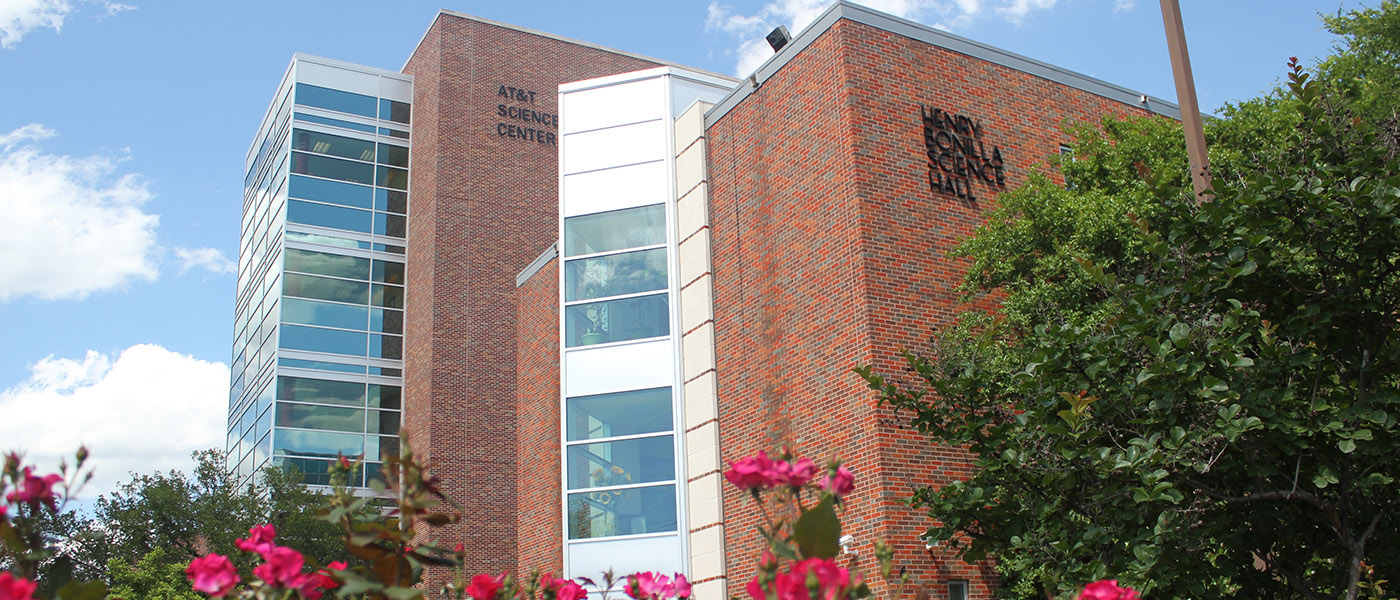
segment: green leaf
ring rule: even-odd
[[[61,588],[55,597],[55,600],[103,600],[107,594],[107,589],[105,583],[100,581],[95,581],[86,583],[71,582]]]
[[[834,558],[839,553],[840,547],[839,543],[841,528],[839,520],[836,515],[832,497],[827,497],[814,507],[803,512],[793,526],[793,538],[804,558]]]
[[[1169,336],[1173,344],[1179,348],[1184,348],[1189,344],[1190,327],[1184,323],[1177,323],[1170,328],[1169,332]]]
[[[1347,440],[1343,440],[1337,444],[1338,448],[1345,453],[1350,453],[1354,451],[1356,447],[1356,443],[1348,438]]]

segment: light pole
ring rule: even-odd
[[[1171,62],[1173,71],[1192,176],[1193,188],[1198,202],[1212,199],[1205,192],[1210,186],[1209,164],[1203,132],[1202,120],[1197,102],[1195,89],[1179,6],[1177,0],[1160,0]]]

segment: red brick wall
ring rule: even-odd
[[[558,259],[554,259],[538,271],[517,290],[518,363],[517,368],[517,441],[519,501],[517,553],[520,570],[538,568],[545,572],[560,573],[562,569],[561,475],[558,298]]]
[[[470,510],[466,523],[430,533],[448,546],[461,542],[467,546],[471,572],[500,572],[517,568],[517,461],[510,449],[516,447],[516,275],[557,237],[557,146],[498,135],[497,123],[525,125],[557,136],[557,128],[502,118],[496,113],[499,104],[557,115],[556,90],[561,83],[653,67],[653,62],[448,14],[440,14],[404,69],[416,77],[409,235],[405,391],[405,423],[417,451],[427,457],[443,480],[443,490]],[[530,100],[511,100],[497,96],[500,85],[536,92]],[[429,576],[429,589],[435,588],[443,573]]]
[[[917,536],[931,524],[926,515],[903,507],[912,486],[945,483],[967,475],[969,462],[957,449],[934,447],[876,403],[851,367],[868,364],[889,375],[903,376],[901,348],[926,349],[930,332],[965,308],[993,309],[991,300],[983,299],[974,307],[961,306],[955,288],[967,265],[946,255],[956,242],[970,234],[996,202],[996,189],[974,181],[975,203],[929,189],[920,104],[980,119],[985,144],[999,146],[1006,163],[1006,189],[1013,189],[1057,152],[1066,119],[1095,120],[1102,114],[1142,114],[1142,110],[872,27],[843,19],[708,130],[716,326],[722,446],[726,461],[791,440],[805,455],[844,457],[857,474],[857,489],[843,523],[856,538],[859,556],[844,559],[875,575],[871,544],[882,539],[896,546],[897,560],[917,583],[933,586],[939,596],[948,579],[970,579],[974,598],[992,598],[996,571],[988,564],[968,565],[942,552],[927,552]],[[748,498],[729,488],[724,497],[731,588],[738,590],[751,578],[759,541],[752,529],[757,517]]]

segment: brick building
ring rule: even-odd
[[[247,384],[231,400],[230,448],[267,448],[249,459],[309,462],[365,452],[388,427],[367,425],[390,383],[371,369],[402,368],[402,425],[445,482],[444,490],[471,509],[468,521],[441,537],[466,543],[477,572],[540,569],[589,577],[608,567],[686,572],[701,599],[741,593],[759,549],[754,508],[720,476],[726,461],[791,442],[807,456],[841,456],[859,477],[844,520],[853,539],[840,559],[873,573],[873,543],[889,541],[915,581],[943,597],[990,598],[997,577],[990,565],[965,565],[919,540],[928,518],[903,507],[910,487],[963,477],[969,464],[955,449],[931,447],[876,403],[849,369],[866,364],[897,371],[899,349],[921,347],[930,329],[961,310],[954,288],[964,266],[946,252],[979,223],[985,210],[1037,169],[1053,172],[1067,121],[1135,114],[1177,115],[1169,103],[858,6],[838,2],[747,79],[738,80],[447,11],[441,12],[398,76],[412,86],[411,121],[395,125],[408,136],[406,239],[401,244],[402,354],[350,360],[333,347],[290,348],[277,340],[246,377],[278,391],[246,417]],[[358,257],[378,238],[337,232],[337,222],[270,216],[271,248],[247,280],[275,292],[279,277],[337,277],[305,253]],[[327,123],[326,118],[377,129],[383,122],[342,114],[311,97],[309,109],[294,99],[292,130],[389,143],[377,133]],[[289,325],[338,330],[331,324],[278,311],[292,302],[307,305],[307,293],[282,282],[283,300],[258,312],[270,326],[257,338],[279,340]],[[371,392],[334,397],[306,379],[371,386]],[[337,169],[293,172],[305,179],[346,181]],[[371,311],[384,284],[369,275]],[[336,311],[343,302],[323,295],[313,299]],[[302,146],[299,153],[317,161],[320,146]],[[287,197],[270,191],[273,215]],[[352,362],[372,371],[347,372]]]

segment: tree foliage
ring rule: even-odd
[[[1081,128],[1075,163],[1065,164],[1066,189],[1040,177],[1009,195],[964,250],[973,263],[966,282],[969,293],[1004,290],[1000,318],[973,315],[946,331],[928,353],[907,355],[913,381],[893,381],[867,368],[859,370],[876,391],[937,443],[967,447],[980,470],[966,482],[918,490],[914,500],[940,522],[927,537],[949,542],[970,560],[992,555],[1006,574],[1011,594],[1069,594],[1074,582],[1116,577],[1157,598],[1262,597],[1285,598],[1356,597],[1368,584],[1400,577],[1400,339],[1400,168],[1394,122],[1370,122],[1348,102],[1348,92],[1318,84],[1294,64],[1286,92],[1230,107],[1211,130],[1215,201],[1198,205],[1190,195],[1178,125],[1162,120],[1106,121],[1098,132]]]

